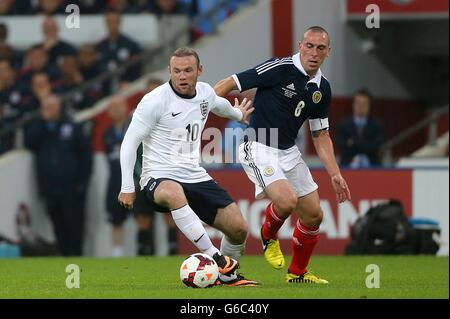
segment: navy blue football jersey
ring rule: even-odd
[[[331,99],[331,91],[330,84],[319,69],[315,77],[311,79],[306,73],[300,62],[300,56],[297,54],[292,57],[271,59],[249,70],[233,75],[238,87],[241,92],[253,88],[257,88],[255,99],[253,103],[255,110],[251,116],[249,127],[256,131],[256,140],[261,143],[281,149],[287,149],[295,145],[295,140],[302,125],[308,118],[311,131],[328,128],[328,110]],[[250,133],[246,139],[255,139]],[[278,132],[278,139],[274,133],[276,128]]]

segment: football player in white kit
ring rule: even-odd
[[[214,90],[210,85],[196,80],[203,73],[198,54],[190,48],[180,48],[173,53],[169,65],[170,81],[162,85],[144,96],[135,111],[121,147],[120,158],[122,174],[122,185],[118,200],[125,207],[132,208],[135,197],[135,188],[133,180],[133,171],[138,145],[143,142],[142,172],[140,186],[153,210],[161,212],[170,212],[177,226],[198,249],[214,258],[218,264],[220,273],[218,284],[234,286],[255,286],[257,282],[246,279],[235,270],[239,267],[239,259],[244,249],[247,236],[247,225],[237,205],[224,189],[217,184],[199,164],[201,136],[210,111],[220,116],[248,123],[247,119],[253,111],[251,101],[243,100],[240,105],[237,100],[234,107],[227,100],[216,95]],[[201,222],[202,221],[223,232],[220,251],[213,245]]]

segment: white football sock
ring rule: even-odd
[[[222,237],[220,250],[223,255],[228,256],[237,260],[238,261],[240,261],[240,257],[241,257],[245,248],[245,242],[241,244],[234,244],[230,243],[230,242],[225,235]]]
[[[215,253],[220,251],[215,247],[214,247],[210,239],[210,238],[202,224],[200,219],[190,207],[187,203],[186,205],[178,209],[171,211],[172,216],[174,221],[177,226],[190,241],[202,252],[212,257]]]
[[[231,244],[224,234],[221,241],[221,246],[220,250],[223,255],[228,256],[232,258],[237,260],[239,262],[244,250],[245,246],[245,241],[244,243],[235,245],[236,244]],[[219,276],[220,278],[223,282],[227,282],[233,280],[237,278],[237,274],[235,273],[229,276],[228,276],[220,274]]]

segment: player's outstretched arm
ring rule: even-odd
[[[238,89],[238,87],[235,81],[232,76],[229,77],[224,79],[218,82],[214,87],[214,89],[217,95],[221,97],[225,97],[231,92]]]
[[[235,103],[234,108],[228,100],[217,95],[214,104],[211,110],[213,113],[221,117],[228,118],[234,120],[239,121],[245,124],[248,124],[248,120],[250,115],[254,110],[252,106],[252,101],[248,99],[244,98],[240,104],[238,100],[239,99],[235,99]]]
[[[313,141],[316,151],[318,155],[325,167],[331,179],[332,186],[336,194],[336,200],[340,203],[344,202],[347,200],[351,200],[351,196],[349,188],[345,180],[342,176],[338,165],[335,158],[333,146],[329,133],[328,129],[321,129],[323,130],[312,131]]]

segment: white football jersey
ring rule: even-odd
[[[122,192],[129,192],[134,190],[132,179],[132,168],[129,173],[130,163],[124,163],[133,160],[130,155],[123,152],[133,152],[134,146],[130,149],[124,147],[132,138],[127,135],[139,136],[143,144],[142,172],[140,184],[142,190],[151,178],[167,178],[186,183],[193,183],[205,181],[212,179],[203,168],[199,165],[200,157],[201,135],[210,111],[212,111],[218,115],[238,120],[242,119],[242,112],[232,106],[227,100],[217,96],[214,90],[209,84],[198,82],[196,88],[196,95],[192,98],[183,97],[175,92],[168,81],[167,82],[144,96],[138,105],[135,111],[123,143],[121,153],[122,181]]]

